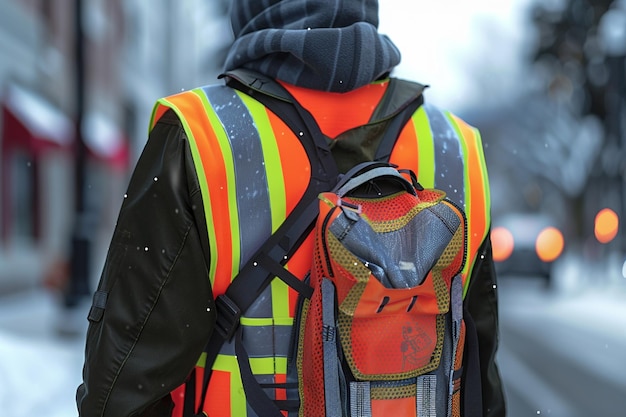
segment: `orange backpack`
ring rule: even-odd
[[[463,319],[461,271],[465,255],[465,221],[463,211],[437,190],[424,190],[411,174],[406,178],[392,166],[382,163],[361,164],[347,174],[335,190],[320,194],[320,214],[317,221],[314,263],[310,283],[314,290],[313,297],[303,303],[299,336],[298,363],[300,398],[300,416],[337,416],[460,416],[460,380],[465,330]]]

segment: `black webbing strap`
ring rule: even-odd
[[[410,101],[404,109],[391,120],[384,133],[383,137],[375,154],[375,160],[380,161],[388,161],[397,139],[405,125],[419,107],[424,104],[424,96],[420,93],[416,100]],[[394,89],[385,96],[395,95],[397,90],[405,93],[408,91],[422,91],[423,86],[414,84],[403,80],[396,80],[390,83],[388,88]],[[408,167],[399,167],[403,169]]]
[[[267,417],[284,417],[280,409],[266,393],[256,379],[251,369],[249,357],[242,341],[242,330],[240,326],[236,331],[234,337],[235,352],[239,366],[243,386],[244,386],[246,397],[248,403],[258,416]]]
[[[298,204],[279,228],[246,263],[227,289],[225,294],[217,298],[218,329],[225,340],[230,340],[237,325],[240,315],[248,309],[276,275],[301,294],[308,297],[312,295],[311,289],[283,267],[284,264],[302,242],[314,225],[318,213],[317,196],[322,192],[331,189],[337,181],[338,171],[325,138],[312,115],[294,99],[277,98],[275,94],[270,95],[251,88],[258,80],[249,80],[244,85],[241,79],[234,78],[236,72],[227,78],[227,85],[245,92],[278,115],[300,140],[311,163],[312,178],[307,189]],[[263,82],[263,88],[279,92],[282,86],[267,77]],[[228,316],[236,316],[236,321],[219,321],[220,309],[224,305]],[[283,97],[290,97],[289,93],[283,89]]]
[[[466,338],[464,358],[464,376],[462,386],[462,403],[463,410],[462,415],[466,417],[483,417],[482,392],[482,387],[477,329],[472,318],[467,309],[464,309],[464,319],[466,327]]]
[[[202,416],[204,415],[195,413],[196,408],[194,402],[195,402],[196,382],[196,375],[195,371],[196,370],[192,371],[185,384],[184,396],[183,405],[183,411],[182,415],[185,417],[193,417]],[[202,404],[200,404],[200,408],[202,408]]]

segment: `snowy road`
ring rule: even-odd
[[[626,304],[626,281],[621,287],[569,292],[567,296],[547,293],[537,281],[500,277],[501,336],[500,367],[505,382],[509,410],[508,417],[537,416],[571,417],[586,416],[600,417],[621,415],[626,404]],[[24,293],[0,297],[0,416],[27,417],[42,415],[49,417],[71,417],[77,415],[74,400],[75,388],[79,384],[83,355],[83,337],[71,339],[61,337],[53,330],[59,319],[56,300],[45,292],[33,290]]]
[[[545,415],[557,417],[608,416],[623,415],[626,404],[626,294],[623,287],[579,290],[567,296],[546,292],[541,282],[530,279],[507,279],[503,276],[500,280],[501,341],[500,366],[507,393],[509,410],[508,417]]]

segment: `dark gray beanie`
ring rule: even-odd
[[[226,60],[225,69],[229,70],[241,67],[252,69],[294,85],[326,91],[346,92],[370,83],[388,72],[400,62],[400,53],[393,43],[385,36],[378,33],[378,0],[232,0],[231,21],[235,39]]]

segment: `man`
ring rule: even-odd
[[[370,150],[350,133],[363,124],[370,131],[421,98],[421,87],[395,95],[388,75],[401,57],[391,40],[378,33],[378,0],[233,0],[231,17],[235,40],[225,63],[227,86],[205,87],[160,100],[155,108],[149,139],[131,178],[89,318],[83,384],[78,388],[77,403],[81,416],[166,416],[202,412],[212,417],[255,415],[244,396],[234,348],[228,341],[221,347],[213,364],[205,364],[204,347],[215,332],[215,299],[224,293],[247,260],[293,211],[319,171],[309,131],[296,129],[261,102],[297,101],[312,116],[324,136],[333,140],[334,156],[341,171],[359,161],[371,159]],[[416,171],[423,186],[442,188],[468,215],[465,303],[477,326],[480,358],[481,404],[485,416],[504,416],[504,404],[500,380],[494,359],[497,346],[497,298],[489,235],[489,197],[485,165],[478,132],[456,117],[426,104],[411,112],[388,153],[392,163]],[[241,319],[241,326],[269,339],[250,346],[250,362],[258,379],[274,388],[275,399],[290,399],[288,342],[275,335],[289,334],[294,321],[297,293],[276,278]],[[312,237],[308,236],[290,257],[286,267],[301,280],[311,267]],[[207,386],[203,386],[204,366],[212,368]],[[237,85],[245,91],[238,91],[228,86]],[[197,372],[187,379],[195,365]]]

